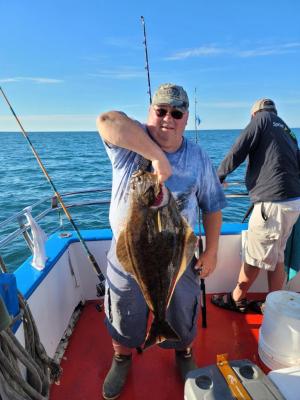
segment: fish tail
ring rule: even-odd
[[[175,341],[180,341],[181,339],[179,335],[177,333],[170,325],[166,320],[158,321],[155,318],[152,323],[151,327],[144,344],[144,349],[145,349],[155,344],[161,343],[162,342],[166,340]]]

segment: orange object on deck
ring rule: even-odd
[[[218,354],[217,357],[217,366],[225,379],[232,394],[235,399],[242,400],[252,400],[252,399],[234,371],[230,365],[228,361],[228,354]]]

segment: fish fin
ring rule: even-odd
[[[116,254],[119,261],[127,272],[134,275],[134,270],[133,266],[131,262],[131,258],[129,254],[127,245],[125,232],[126,231],[122,230],[119,235],[116,245]]]
[[[185,267],[184,270],[191,261],[195,253],[197,242],[197,237],[194,233],[194,232],[190,226],[186,221],[184,221],[186,230],[185,241],[184,251],[183,258],[183,262],[185,263]]]
[[[185,232],[183,251],[181,262],[176,278],[173,283],[168,295],[167,302],[167,307],[168,307],[172,297],[175,288],[178,281],[185,271],[188,265],[192,259],[195,253],[197,242],[197,238],[189,224],[187,223],[183,217],[182,216]]]
[[[166,340],[175,341],[180,341],[181,339],[179,335],[177,333],[170,325],[166,320],[160,321],[159,322],[154,318],[149,332],[146,338],[146,340],[143,347],[145,349],[155,344],[158,344]]]
[[[139,276],[136,272],[132,263],[129,249],[126,240],[126,233],[122,230],[119,235],[116,245],[116,254],[119,261],[127,273],[131,274],[135,280],[136,280],[142,291],[146,302],[150,310],[153,312],[154,308],[151,300],[151,296],[147,293],[147,289],[143,283]]]

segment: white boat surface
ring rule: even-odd
[[[95,399],[101,398],[101,387],[106,373],[110,365],[112,354],[110,339],[103,324],[104,312],[98,311],[101,306],[101,301],[97,296],[96,286],[98,278],[79,240],[76,232],[62,228],[49,235],[45,245],[47,259],[45,267],[40,271],[31,265],[32,256],[26,259],[13,273],[16,279],[17,289],[25,298],[30,309],[37,327],[40,339],[49,357],[60,361],[63,369],[60,379],[60,385],[52,385],[49,396],[50,400],[70,399],[74,400]],[[231,360],[248,359],[260,366],[265,373],[271,371],[260,359],[258,353],[259,330],[264,316],[253,313],[244,315],[219,309],[209,303],[210,294],[230,292],[237,280],[241,262],[242,244],[242,232],[247,229],[247,223],[223,223],[220,240],[217,266],[212,275],[205,279],[207,310],[207,327],[202,329],[200,317],[197,341],[194,347],[195,357],[199,366],[203,367],[215,363],[217,354],[228,353]],[[135,353],[133,371],[121,399],[155,398],[160,399],[182,399],[184,388],[175,369],[172,352],[163,350],[156,346],[141,354]],[[82,236],[105,276],[106,273],[106,258],[112,236],[111,229],[104,228],[80,230]],[[267,291],[267,277],[262,271],[250,291],[253,298],[264,298]],[[0,242],[0,247],[8,244],[22,233],[30,245],[31,231],[29,223],[24,223],[21,227]],[[16,338],[25,346],[23,319],[13,325]],[[46,218],[60,208],[57,204],[35,216],[36,221]],[[299,292],[299,273],[288,284],[286,290]],[[16,219],[20,220],[26,211],[22,211],[0,225],[3,226]],[[71,209],[84,203],[68,204]],[[76,323],[70,324],[76,311]],[[21,370],[25,375],[25,368],[21,366]]]

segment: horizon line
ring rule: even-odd
[[[28,133],[98,133],[98,131],[96,130],[51,130],[47,131],[37,130],[32,130],[30,131],[25,132]],[[219,128],[199,129],[186,129],[185,132],[188,131],[196,131],[198,132],[220,130],[241,130],[245,129],[244,127],[242,128]],[[11,133],[15,133],[19,134],[23,132],[19,131],[13,131],[7,130],[5,131],[0,131],[0,134]],[[293,127],[290,129],[300,129],[300,127]]]

